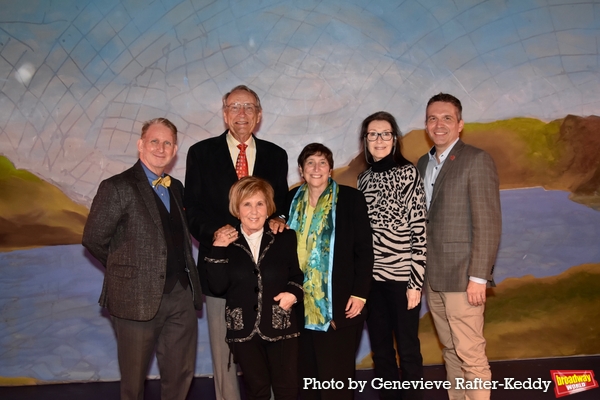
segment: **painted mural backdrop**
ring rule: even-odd
[[[599,353],[600,319],[600,145],[600,3],[596,1],[534,0],[469,0],[448,2],[432,0],[264,1],[239,0],[37,1],[0,1],[0,203],[0,384],[84,380],[119,379],[113,331],[106,314],[96,304],[104,271],[78,244],[89,206],[100,181],[129,167],[137,160],[136,143],[143,120],[165,115],[179,127],[179,155],[170,172],[183,179],[187,149],[195,142],[224,132],[220,99],[232,87],[243,82],[258,92],[265,111],[258,135],[287,149],[290,160],[289,184],[299,181],[294,162],[304,144],[321,141],[334,150],[337,180],[351,185],[365,164],[357,136],[361,120],[378,109],[392,112],[399,120],[406,155],[413,161],[430,147],[422,130],[426,100],[442,90],[462,99],[466,124],[463,140],[490,151],[498,167],[502,185],[503,237],[496,268],[497,283],[486,310],[488,349],[491,359],[524,358]],[[427,363],[441,361],[440,349],[427,314],[421,323],[422,350]],[[211,374],[210,355],[204,318],[200,317],[197,374]],[[356,361],[363,367],[370,367],[368,340],[364,339]]]

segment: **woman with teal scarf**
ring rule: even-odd
[[[304,302],[297,308],[305,322],[300,337],[300,370],[303,400],[318,399],[352,399],[355,391],[348,389],[348,381],[355,378],[355,356],[360,340],[366,315],[366,302],[370,288],[373,264],[372,235],[364,195],[354,188],[337,184],[331,177],[333,158],[331,150],[322,144],[312,143],[304,148],[298,158],[299,168],[304,184],[290,192],[289,226],[297,232],[299,265],[304,274]],[[319,383],[333,380],[343,383],[344,389],[317,390]],[[312,381],[315,385],[305,385]]]

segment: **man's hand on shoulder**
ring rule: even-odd
[[[269,226],[272,232],[275,234],[282,232],[286,229],[289,229],[289,227],[283,219],[279,217],[275,217],[268,220]]]

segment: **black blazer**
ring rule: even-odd
[[[345,308],[351,295],[367,299],[371,284],[374,259],[373,248],[373,237],[365,199],[363,194],[359,190],[343,185],[338,185],[339,189],[336,213],[336,223],[332,280],[333,310],[333,319],[337,328],[341,328],[364,322],[367,312],[366,306],[360,315],[351,319],[345,317]],[[288,199],[288,210],[292,200],[298,189],[294,188],[290,192]]]
[[[213,295],[209,290],[206,280],[206,268],[203,261],[212,246],[214,232],[221,227],[228,224],[232,226],[238,225],[239,221],[229,213],[229,204],[228,195],[231,186],[238,180],[228,147],[226,137],[228,130],[219,136],[203,140],[191,146],[188,152],[185,182],[186,188],[184,202],[190,231],[199,243],[198,269],[203,290],[208,295]],[[276,215],[287,214],[285,205],[288,188],[287,180],[288,164],[287,153],[280,147],[270,142],[255,138],[256,146],[256,158],[252,175],[265,179],[273,186],[275,194]]]
[[[148,181],[140,160],[133,167],[102,182],[93,201],[83,234],[82,244],[106,269],[102,293],[99,301],[101,306],[107,307],[111,315],[121,318],[140,321],[152,320],[158,310],[162,298],[166,275],[167,263],[167,248],[163,226],[153,190]],[[202,309],[202,297],[198,274],[192,254],[191,236],[188,230],[182,205],[183,185],[177,179],[171,178],[171,185],[169,189],[172,195],[171,212],[179,211],[183,219],[185,261],[194,297],[194,304],[197,309]]]
[[[299,322],[293,309],[283,310],[273,298],[283,291],[296,295],[298,305],[303,302],[303,275],[298,265],[296,234],[292,229],[274,235],[265,224],[259,255],[258,262],[254,262],[251,251],[245,238],[238,227],[239,235],[237,240],[226,247],[212,247],[206,261],[209,288],[216,294],[226,296],[226,309],[225,316],[227,327],[227,342],[241,342],[249,340],[256,335],[268,341],[274,341],[299,336]]]

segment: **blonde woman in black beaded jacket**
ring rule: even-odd
[[[298,264],[296,233],[291,229],[275,234],[270,229],[266,219],[275,212],[273,189],[268,182],[260,178],[249,176],[239,180],[230,189],[230,212],[241,221],[239,226],[226,225],[216,231],[212,248],[206,258],[209,290],[217,295],[224,295],[226,299],[225,318],[227,326],[226,338],[235,359],[239,363],[243,373],[247,400],[269,400],[272,388],[276,400],[297,400],[299,387],[298,366],[298,339],[301,322],[292,308],[296,304],[303,301],[303,274]]]
[[[380,111],[366,118],[362,123],[361,132],[366,158],[371,167],[358,177],[358,187],[365,195],[373,236],[373,243],[375,259],[372,284],[369,296],[369,313],[367,322],[376,376],[386,381],[400,381],[394,346],[396,340],[402,380],[417,381],[423,377],[422,359],[418,334],[420,303],[426,264],[426,204],[424,187],[418,171],[401,153],[400,131],[394,117],[386,112]],[[413,389],[399,391],[381,389],[380,399],[423,399],[423,392]]]

